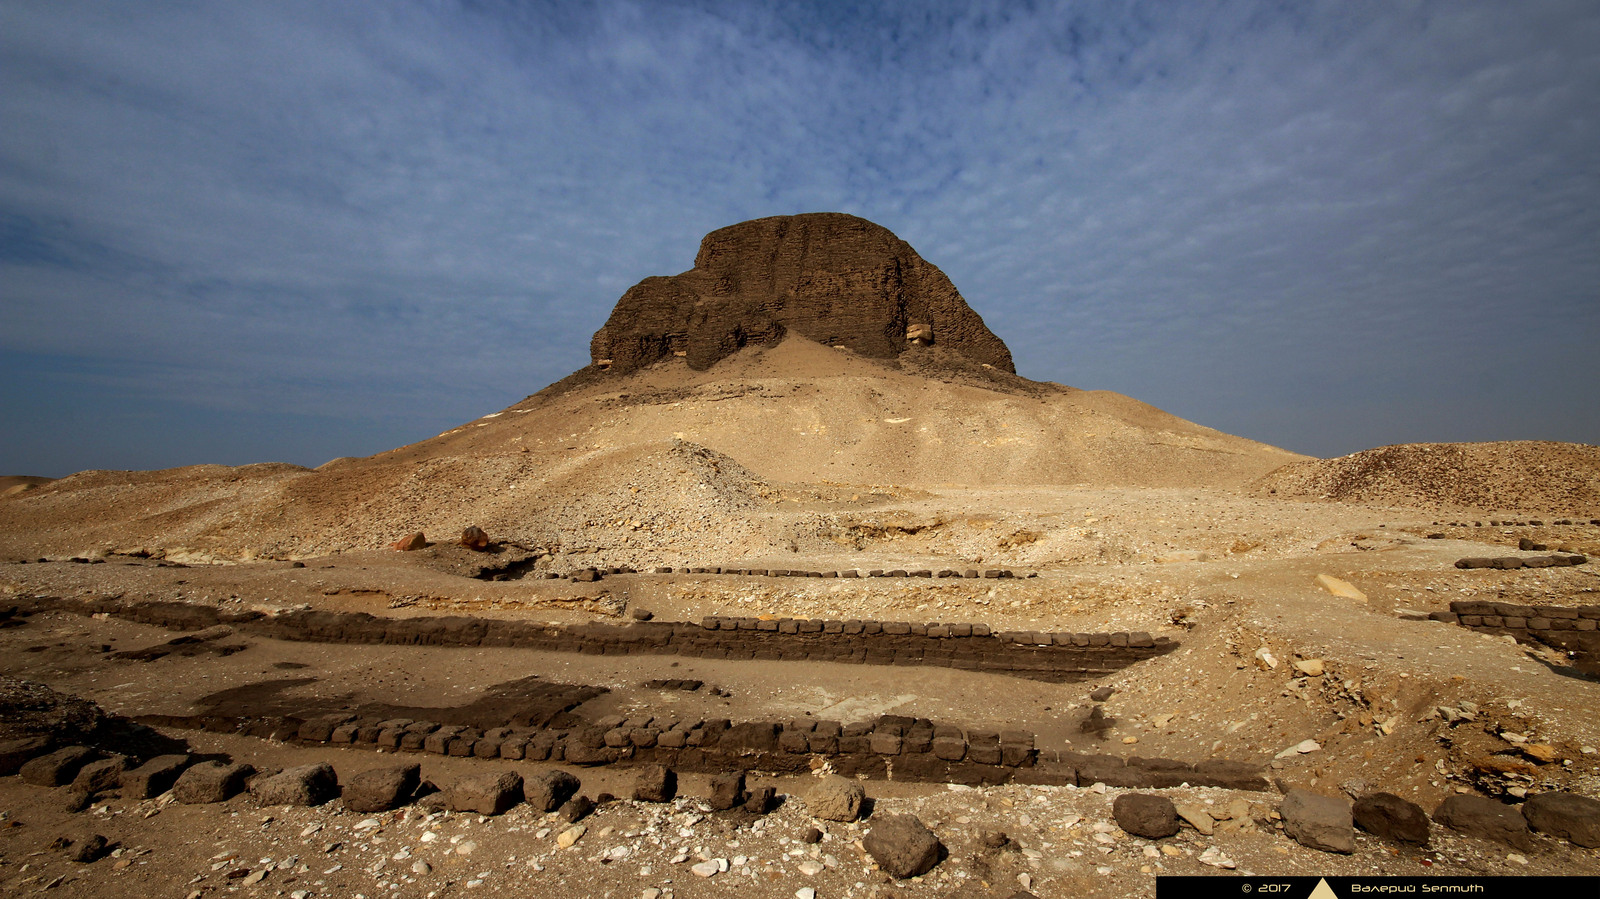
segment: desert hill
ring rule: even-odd
[[[1452,507],[1490,512],[1502,510],[1540,513],[1555,510],[1600,510],[1600,447],[1544,441],[1509,441],[1505,442],[1444,444],[1430,443],[1384,446],[1329,460],[1305,460],[1286,465],[1253,484],[1254,491],[1284,497],[1395,505]]]

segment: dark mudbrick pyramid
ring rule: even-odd
[[[936,345],[978,363],[1015,373],[1010,351],[966,303],[946,275],[885,228],[855,216],[837,213],[815,213],[753,220],[714,231],[703,238],[693,269],[678,275],[648,277],[626,292],[590,343],[594,365],[624,374],[672,356],[684,357],[691,367],[702,370],[749,344],[775,344],[790,332],[871,358],[892,359],[914,345]]]

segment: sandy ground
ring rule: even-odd
[[[290,680],[273,695],[310,704],[387,702],[444,708],[469,702],[493,686],[527,676],[609,689],[577,710],[587,716],[665,709],[682,717],[775,718],[809,714],[851,722],[890,712],[964,725],[1030,729],[1042,747],[1199,760],[1214,756],[1262,762],[1283,787],[1391,791],[1431,809],[1450,791],[1560,788],[1600,796],[1595,746],[1600,744],[1600,685],[1558,655],[1415,617],[1470,597],[1567,606],[1595,603],[1600,580],[1593,566],[1512,571],[1455,570],[1457,557],[1513,554],[1520,536],[1595,550],[1600,527],[1438,527],[1441,510],[1276,500],[1218,488],[926,488],[907,498],[830,504],[827,523],[779,553],[677,562],[826,568],[889,567],[976,559],[1040,572],[1037,579],[981,582],[839,581],[679,575],[612,576],[594,585],[530,579],[486,582],[437,571],[410,554],[377,550],[282,561],[176,567],[111,554],[103,563],[4,560],[0,586],[7,594],[175,599],[234,608],[320,607],[394,615],[471,614],[577,624],[646,608],[665,621],[721,614],[987,622],[998,629],[1145,630],[1182,641],[1179,650],[1097,681],[1059,685],[951,670],[724,661],[656,656],[623,658],[502,650],[337,646],[249,638],[237,654],[118,662],[101,650],[150,646],[174,635],[141,625],[51,612],[0,633],[0,670],[92,699],[120,715],[204,713],[226,691]],[[680,896],[791,896],[809,886],[820,896],[1008,895],[1025,882],[1039,895],[1150,895],[1156,873],[1226,873],[1199,860],[1211,848],[1251,873],[1600,874],[1600,854],[1544,839],[1534,854],[1436,831],[1429,850],[1405,849],[1363,836],[1351,857],[1311,851],[1285,837],[1271,816],[1279,796],[1197,788],[1162,791],[1173,798],[1248,810],[1210,836],[1189,829],[1159,845],[1106,828],[1116,791],[1014,786],[974,790],[915,783],[867,782],[878,813],[913,811],[941,835],[951,857],[921,880],[889,883],[854,845],[871,823],[827,826],[824,843],[806,845],[805,777],[774,781],[791,799],[760,824],[704,812],[704,779],[688,774],[677,805],[604,804],[571,850],[552,842],[565,826],[524,809],[499,819],[405,811],[358,830],[363,817],[339,809],[258,809],[245,797],[214,808],[118,801],[68,816],[54,792],[0,780],[0,884],[13,893],[55,885],[63,896],[209,893],[421,896],[490,893],[632,896],[654,888]],[[284,746],[250,738],[174,731],[195,746],[276,767],[327,758],[345,775],[388,759],[368,751]],[[120,843],[120,857],[75,866],[46,844],[88,828]],[[1081,732],[1093,686],[1117,688],[1104,709],[1118,724],[1101,738]],[[425,776],[442,781],[488,764],[535,770],[537,763],[486,763],[423,757]],[[626,769],[580,772],[587,793],[628,794]],[[1534,771],[1525,782],[1476,774],[1474,760],[1514,760]],[[666,676],[698,678],[728,694],[664,692],[641,685]],[[1465,700],[1480,704],[1479,720],[1450,727],[1432,711]],[[1501,731],[1555,747],[1558,760],[1536,766]],[[1366,600],[1333,596],[1317,582],[1324,573],[1356,585]],[[688,871],[701,856],[738,862],[709,880]],[[1006,831],[1021,851],[984,851],[982,830]],[[1294,661],[1321,661],[1322,676],[1296,676]],[[875,526],[840,533],[836,520],[852,516]],[[1308,738],[1319,750],[1274,757]],[[793,510],[795,531],[816,509]],[[269,868],[260,883],[242,887],[246,875]]]

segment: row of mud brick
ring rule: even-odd
[[[569,628],[535,623],[459,616],[392,618],[361,613],[298,610],[272,615],[257,612],[223,613],[213,608],[178,602],[124,604],[116,601],[80,602],[55,600],[57,606],[85,614],[100,613],[176,630],[193,630],[224,624],[254,636],[304,642],[432,646],[507,647],[601,655],[670,655],[737,660],[816,661],[878,665],[950,667],[1055,682],[1070,682],[1108,673],[1176,649],[1176,642],[1144,633],[1082,634],[1032,632],[991,633],[986,625],[802,619],[707,618],[696,624],[677,622],[635,622],[624,625],[587,624]]]
[[[1006,579],[1022,577],[1032,578],[1037,577],[1036,572],[1021,576],[1009,569],[962,570],[948,569],[915,569],[871,570],[855,569],[831,571],[817,571],[782,569],[749,569],[716,567],[704,568],[700,567],[690,568],[657,567],[652,572],[656,574],[714,574],[771,577],[821,578],[927,578]]]
[[[1456,601],[1451,603],[1451,611],[1431,613],[1431,618],[1488,633],[1510,635],[1522,644],[1554,647],[1567,653],[1573,667],[1586,674],[1600,676],[1600,604],[1574,607],[1532,606],[1496,601]]]
[[[1433,525],[1440,525],[1458,527],[1542,527],[1547,526],[1546,521],[1541,519],[1531,519],[1529,520],[1514,520],[1464,521],[1434,521]],[[1579,519],[1565,519],[1550,520],[1549,526],[1600,526],[1600,519],[1593,519],[1586,521]]]
[[[1557,555],[1522,557],[1474,557],[1459,559],[1454,564],[1457,569],[1486,569],[1509,570],[1577,566],[1587,564],[1587,557],[1580,554],[1572,555]]]
[[[977,785],[1006,783],[1163,788],[1188,784],[1250,790],[1267,790],[1260,766],[1221,758],[1194,763],[1171,759],[1115,756],[1037,749],[1032,735],[1025,732],[970,730],[905,716],[883,716],[875,720],[845,724],[807,719],[734,723],[726,719],[696,720],[613,716],[577,728],[475,727],[404,719],[382,720],[310,713],[309,717],[242,719],[216,717],[146,719],[149,723],[246,734],[272,739],[464,758],[526,760],[583,766],[659,764],[682,770],[717,772],[733,770],[801,774],[812,771],[819,757],[842,776]]]

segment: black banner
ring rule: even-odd
[[[1301,876],[1272,877],[1184,876],[1157,876],[1156,899],[1256,899],[1384,899],[1388,897],[1471,897],[1475,899],[1574,899],[1600,896],[1600,877],[1498,876],[1430,877],[1378,876],[1367,877]]]

